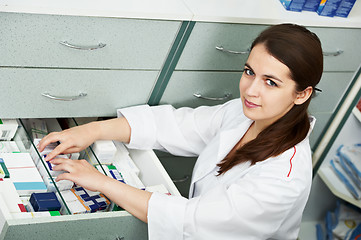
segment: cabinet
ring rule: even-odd
[[[315,174],[311,194],[304,213],[302,226],[300,234],[300,239],[316,239],[315,224],[323,222],[327,211],[335,208],[336,199],[341,199],[354,205],[361,208],[361,201],[355,199],[331,169],[329,162],[336,154],[337,148],[342,144],[351,144],[360,143],[361,139],[361,121],[352,111],[356,112],[355,106],[361,97],[361,68],[359,68],[353,78],[347,93],[342,99],[341,104],[331,122],[328,126],[327,131],[315,152],[313,158],[315,169]]]
[[[0,24],[5,27],[0,29],[1,39],[0,81],[3,91],[0,107],[0,118],[30,118],[115,116],[117,108],[146,103],[180,26],[182,21],[148,20],[119,18],[32,14],[8,13],[0,12]],[[147,239],[147,225],[124,211],[76,215],[64,215],[57,217],[46,217],[27,219],[9,219],[0,234],[0,239],[121,239]],[[180,194],[153,151],[143,151],[131,150],[130,154],[142,173],[141,180],[147,185],[164,184],[173,195]],[[17,142],[25,146],[21,150],[28,153],[33,147],[23,129],[18,130],[23,133],[17,136]]]
[[[126,106],[146,103],[181,23],[180,21],[167,21],[132,19],[31,14],[9,13],[1,13],[0,24],[4,27],[0,29],[1,38],[0,61],[0,85],[9,90],[4,92],[0,106],[0,116],[4,118],[25,117],[38,117],[115,116],[115,109]],[[52,97],[60,99],[64,101],[51,100]],[[24,88],[25,83],[30,87]]]

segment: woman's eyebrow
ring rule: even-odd
[[[280,79],[272,75],[266,75],[268,74],[264,75],[266,78],[270,78],[278,81],[282,83],[284,82]]]
[[[267,74],[266,74],[262,76],[264,76],[264,77],[273,79],[282,83],[284,82],[279,78],[273,75]],[[245,67],[246,67],[253,71],[254,73],[254,71],[251,66],[247,63],[245,63]]]

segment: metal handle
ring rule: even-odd
[[[187,181],[190,177],[189,175],[185,175],[184,178],[171,180],[175,183],[178,183]]]
[[[42,96],[55,100],[66,101],[71,101],[79,99],[83,97],[87,96],[87,93],[81,93],[77,96],[63,97],[65,96],[54,96],[48,93],[42,93]]]
[[[344,52],[343,50],[338,50],[335,52],[323,52],[323,55],[326,56],[338,56]]]
[[[195,97],[207,100],[217,101],[221,101],[229,99],[232,95],[231,93],[226,93],[224,97],[217,98],[213,97],[207,97],[203,96],[199,93],[194,93],[193,96],[195,96]]]
[[[216,46],[215,48],[220,51],[232,54],[239,54],[244,55],[249,54],[250,50],[249,52],[249,49],[245,51],[234,51],[225,49],[223,46]]]
[[[94,50],[102,48],[106,46],[106,44],[100,43],[98,45],[92,46],[79,46],[72,44],[71,44],[66,41],[62,41],[58,42],[62,45],[63,45],[70,48],[81,50]]]

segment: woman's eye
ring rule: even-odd
[[[245,68],[244,71],[247,75],[252,76],[254,75],[253,71],[251,69]]]
[[[269,79],[266,79],[266,84],[273,87],[276,87],[277,85],[275,82]]]

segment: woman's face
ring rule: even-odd
[[[258,44],[253,48],[245,65],[244,72],[240,81],[240,94],[245,115],[264,128],[268,126],[286,114],[294,105],[297,97],[296,88],[296,84],[290,77],[290,71],[287,66],[269,54],[263,44]]]

